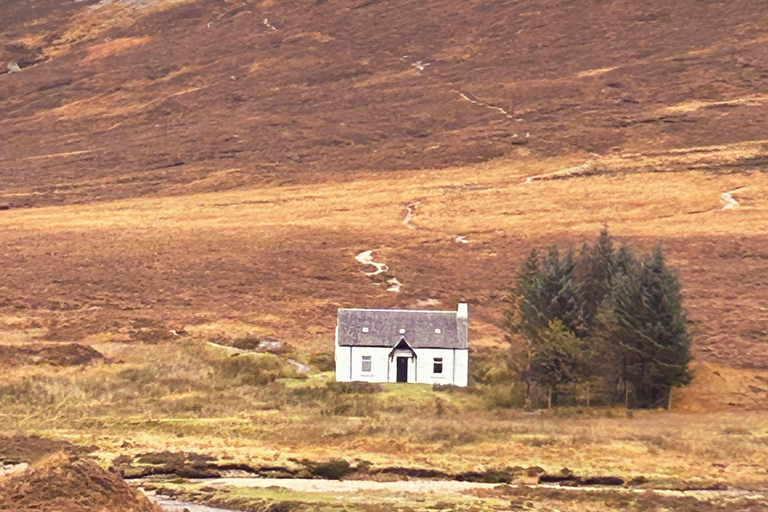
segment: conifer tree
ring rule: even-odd
[[[534,248],[518,272],[516,285],[507,297],[508,307],[505,313],[505,326],[508,332],[520,334],[529,339],[536,337],[538,333],[547,323],[546,314],[542,305],[540,291],[542,275],[540,267],[538,252]]]
[[[544,315],[542,328],[546,328],[552,320],[559,320],[569,329],[578,335],[585,332],[582,315],[583,309],[579,294],[578,283],[574,275],[575,265],[572,249],[568,251],[565,256],[561,258],[557,246],[551,246],[543,262],[541,274],[540,301],[544,311]]]
[[[510,341],[518,334],[525,340],[524,345],[516,344],[517,353],[512,359],[515,372],[526,384],[528,397],[534,384],[546,389],[549,405],[563,384],[578,383],[589,392],[602,389],[622,399],[628,406],[647,407],[662,405],[669,399],[671,387],[685,385],[689,380],[690,344],[678,281],[666,262],[659,246],[641,262],[625,244],[615,250],[608,230],[604,228],[594,245],[585,245],[575,261],[571,250],[563,256],[553,245],[541,261],[536,251],[532,251],[518,272],[517,280],[507,299],[509,306],[505,313],[505,325]]]
[[[621,272],[614,273],[611,291],[602,311],[603,339],[611,340],[619,372],[625,403],[641,407],[661,406],[668,399],[671,387],[683,385],[689,382],[690,341],[687,333],[686,320],[677,278],[666,265],[661,248],[657,247],[649,258],[642,262],[632,264],[630,259],[624,259]],[[627,250],[618,252],[627,256]]]
[[[619,400],[626,403],[628,398],[629,386],[627,379],[627,353],[620,344],[622,334],[616,325],[614,311],[620,304],[624,297],[634,296],[638,291],[631,286],[637,282],[630,277],[635,274],[640,263],[627,245],[622,244],[614,253],[611,262],[611,273],[609,280],[608,289],[594,319],[590,348],[594,354],[599,354],[599,357],[593,358],[591,368],[595,375],[599,376],[607,392],[612,396],[612,400]]]
[[[638,263],[638,261],[631,249],[626,245],[622,244],[616,252],[613,258],[611,279],[618,275],[628,275],[632,273]]]
[[[583,328],[581,317],[581,305],[574,273],[575,262],[571,251],[561,258],[558,247],[552,246],[541,264],[537,252],[533,251],[523,264],[518,274],[517,282],[507,299],[509,306],[505,314],[505,326],[509,334],[519,334],[525,339],[526,345],[514,355],[514,369],[520,379],[525,380],[528,399],[534,383],[548,388],[549,403],[558,384],[574,381],[576,377],[576,367],[564,361],[574,358],[575,347],[571,339],[576,337],[574,330]],[[557,343],[564,343],[563,347],[558,347]]]
[[[610,290],[610,284],[614,268],[614,253],[613,242],[607,227],[603,227],[597,240],[592,247],[585,243],[579,254],[576,266],[576,273],[579,284],[579,289],[583,310],[583,320],[587,329],[591,330],[600,306]]]
[[[576,381],[579,377],[580,371],[583,364],[583,342],[560,320],[552,320],[531,345],[531,356],[530,371],[532,380],[544,386],[547,391],[547,399],[548,407],[552,406],[553,396],[557,396],[557,390],[558,386]]]
[[[533,340],[537,339],[542,326],[544,316],[540,299],[541,272],[538,253],[534,248],[519,270],[515,287],[511,290],[507,298],[508,306],[504,314],[504,321],[508,340],[512,339],[512,334],[521,335],[525,341],[525,345],[521,347],[513,346],[517,351],[511,359],[512,369],[518,377],[526,384],[526,403],[530,402],[531,389],[534,382],[531,368]]]

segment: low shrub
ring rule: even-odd
[[[259,345],[260,341],[257,337],[250,334],[244,336],[236,339],[231,342],[231,345],[239,349],[246,350],[255,350]]]
[[[28,378],[6,385],[0,386],[0,404],[33,405],[37,406],[54,404],[58,398],[50,390],[52,379],[36,379]]]
[[[279,357],[271,354],[248,354],[231,356],[223,359],[212,361],[218,370],[217,374],[218,378],[232,380],[241,385],[262,385],[270,383],[281,377],[295,377],[295,371],[292,366]]]
[[[489,409],[502,408],[523,408],[526,404],[525,387],[522,383],[517,382],[511,383],[487,385],[482,387],[481,391],[485,404]]]
[[[441,384],[437,383],[433,385],[433,391],[438,392],[444,392],[451,393],[458,392],[462,391],[466,389],[455,385],[449,384]]]
[[[376,412],[376,408],[374,402],[368,398],[357,395],[331,395],[325,401],[321,409],[321,414],[331,416],[367,417],[374,416]]]
[[[509,369],[512,367],[511,358],[511,354],[497,350],[484,349],[475,351],[470,355],[472,362],[471,367],[471,380],[473,383],[489,385],[516,382],[515,374]]]
[[[352,394],[373,394],[383,391],[383,387],[379,383],[361,382],[329,382],[326,387],[329,392],[337,395]]]
[[[335,359],[333,354],[329,353],[320,353],[311,355],[309,360],[309,364],[314,367],[321,372],[331,372],[335,370]]]
[[[339,480],[353,472],[353,470],[348,462],[342,459],[337,459],[325,462],[315,462],[305,461],[303,462],[311,474],[316,477],[332,480]]]

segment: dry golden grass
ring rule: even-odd
[[[3,244],[20,248],[9,261],[11,293],[22,309],[13,315],[43,318],[45,327],[58,322],[49,339],[128,340],[138,327],[130,322],[150,322],[156,330],[185,329],[195,337],[235,337],[247,334],[281,339],[310,352],[331,350],[336,307],[340,305],[415,307],[419,299],[438,298],[446,308],[462,298],[471,301],[473,345],[504,346],[499,324],[503,304],[499,300],[511,282],[517,263],[530,249],[551,243],[576,244],[593,237],[605,222],[615,236],[645,249],[658,240],[666,246],[672,264],[679,267],[694,327],[694,352],[714,363],[757,367],[766,350],[754,325],[768,318],[760,276],[765,271],[760,254],[768,223],[768,175],[756,172],[723,174],[681,170],[705,161],[731,161],[759,154],[758,143],[654,154],[631,154],[598,159],[592,168],[601,171],[595,175],[525,182],[530,176],[546,176],[584,163],[572,158],[540,160],[525,158],[441,171],[364,173],[322,184],[278,185],[203,194],[190,193],[196,185],[179,185],[172,196],[6,211],[0,217]],[[402,294],[388,293],[382,283],[365,276],[354,255],[369,248],[404,285]],[[412,229],[404,225],[405,204],[419,201]],[[740,206],[726,211],[721,194],[735,190]],[[765,397],[742,386],[752,407],[765,407]],[[664,165],[671,171],[640,173],[639,169]],[[720,403],[745,401],[729,399],[725,392]],[[455,243],[460,234],[471,243]],[[44,304],[30,309],[29,300]],[[92,326],[77,332],[79,324]]]
[[[668,59],[716,54],[717,46],[680,45],[680,56],[665,51],[681,41],[651,38],[665,56],[617,62],[616,57],[597,54],[564,67],[567,77],[540,78],[538,69],[495,64],[490,46],[468,31],[465,39],[435,44],[435,58],[445,62],[445,77],[465,75],[472,65],[498,73],[490,82],[455,82],[493,106],[515,96],[531,141],[513,140],[505,117],[455,95],[424,87],[423,101],[410,97],[424,85],[407,61],[381,67],[368,47],[369,34],[350,34],[291,6],[284,15],[296,29],[286,40],[261,37],[261,15],[219,26],[219,6],[193,15],[166,38],[155,26],[173,27],[170,16],[131,32],[127,27],[149,14],[181,2],[165,1],[140,12],[113,5],[80,13],[45,52],[50,57],[82,49],[89,75],[117,59],[134,64],[174,43],[191,51],[172,56],[186,64],[154,79],[115,65],[74,90],[113,91],[103,94],[63,94],[61,101],[33,102],[6,123],[20,147],[38,130],[49,134],[9,163],[32,177],[61,161],[70,163],[40,181],[11,179],[3,194],[12,206],[41,204],[16,200],[47,193],[45,204],[91,201],[87,204],[0,211],[0,242],[3,246],[0,334],[3,343],[80,340],[98,347],[112,362],[84,368],[22,367],[4,371],[0,389],[0,427],[97,444],[105,463],[122,453],[193,450],[256,464],[296,459],[361,458],[380,466],[433,467],[453,472],[504,466],[541,466],[553,473],[565,466],[582,475],[646,476],[659,485],[724,482],[741,488],[766,486],[768,440],[768,403],[766,366],[768,187],[764,140],[753,140],[766,96],[749,96],[761,79],[730,75],[732,50],[684,73]],[[450,309],[462,298],[470,302],[472,348],[506,348],[500,324],[503,299],[519,262],[533,247],[577,245],[594,237],[604,222],[621,239],[644,251],[660,240],[680,274],[692,322],[696,377],[691,387],[675,393],[672,413],[571,409],[533,415],[488,407],[488,396],[394,387],[353,401],[360,417],[335,415],[348,401],[303,388],[324,385],[330,375],[255,385],[244,370],[203,342],[249,336],[280,339],[297,348],[299,359],[331,351],[336,309],[341,306],[412,307],[429,298]],[[503,161],[438,170],[333,174],[321,166],[429,166],[498,156],[489,140],[508,153]],[[399,295],[386,291],[385,281],[367,277],[353,256],[368,249],[404,284]],[[250,144],[227,138],[228,149],[250,148],[240,160],[197,155],[199,147],[220,148],[222,132],[253,128]],[[174,103],[160,129],[183,134],[185,142],[143,137],[162,112],[150,112],[167,99]],[[728,95],[707,93],[709,67],[744,84]],[[21,94],[8,88],[8,98],[34,97],[67,70],[55,67]],[[295,154],[316,176],[300,184],[279,167]],[[719,139],[706,128],[717,123],[738,143],[657,151],[648,148],[711,144]],[[377,96],[401,98],[379,106],[392,117],[390,125],[368,123]],[[54,119],[73,124],[65,143],[45,129]],[[258,92],[237,108],[224,84]],[[114,28],[135,36],[84,48]],[[97,203],[103,190],[142,198]],[[621,92],[596,93],[621,70]],[[411,229],[403,224],[406,204],[419,202]],[[298,96],[309,107],[324,101],[322,115],[292,106]],[[322,88],[313,88],[306,77],[330,70]],[[381,146],[380,158],[337,152],[325,143],[371,155]],[[334,44],[362,47],[346,61]],[[78,162],[104,172],[83,180]],[[149,157],[131,160],[124,148],[143,148]],[[232,32],[232,46],[220,46],[218,29]],[[723,193],[732,192],[739,206],[725,211]],[[231,122],[204,124],[235,108]],[[527,44],[540,49],[542,33],[530,32]],[[440,117],[441,103],[450,101],[455,117]],[[394,42],[405,42],[409,28],[391,33]],[[211,41],[186,38],[194,26]],[[537,159],[530,155],[544,152],[572,157]],[[254,176],[264,177],[262,186],[242,188]],[[339,80],[354,67],[361,74],[351,81]],[[635,153],[611,152],[610,148],[642,148]],[[146,168],[187,160],[183,167]],[[210,31],[197,17],[216,19]],[[114,173],[114,161],[134,174]],[[717,117],[725,106],[739,115]],[[604,154],[573,153],[576,147]],[[168,151],[161,163],[149,158]],[[371,97],[350,94],[371,89]],[[739,43],[741,49],[765,38]],[[281,45],[293,53],[271,52]]]
[[[305,380],[286,379],[267,385],[243,384],[241,373],[233,373],[226,351],[188,342],[158,346],[107,344],[97,346],[116,362],[77,368],[16,368],[16,378],[0,387],[0,430],[19,430],[101,447],[97,455],[107,463],[120,454],[135,455],[148,452],[184,451],[210,454],[222,459],[258,465],[291,465],[291,459],[325,460],[335,458],[369,460],[376,468],[391,467],[431,468],[453,473],[517,466],[539,466],[553,474],[566,467],[582,476],[617,475],[626,479],[641,476],[651,479],[654,488],[722,483],[741,488],[761,488],[768,479],[768,417],[765,412],[699,413],[637,411],[629,418],[624,410],[570,408],[529,415],[517,410],[488,410],[480,394],[434,392],[427,386],[387,386],[384,392],[360,396],[369,406],[360,417],[322,413],[336,397],[317,393],[331,377],[324,373]]]
[[[682,112],[695,112],[704,108],[720,107],[739,106],[756,106],[761,105],[768,101],[768,96],[764,95],[753,95],[745,97],[722,101],[691,101],[669,106],[664,109],[667,112],[679,113]]]
[[[52,116],[58,120],[72,120],[93,117],[98,117],[102,119],[115,118],[128,114],[140,112],[151,106],[172,98],[195,92],[205,88],[204,86],[187,88],[159,97],[153,95],[144,89],[146,82],[138,81],[126,84],[126,88],[135,90],[126,92],[116,92],[112,94],[100,96],[87,100],[76,101],[50,110],[44,114]],[[94,150],[82,150],[84,151],[52,155],[55,156],[67,156],[92,152]],[[140,102],[136,102],[138,92],[139,97]]]
[[[614,67],[610,67],[588,70],[577,73],[577,77],[580,78],[598,76],[605,74],[618,69],[615,65]]]
[[[569,180],[525,183],[525,177],[543,174],[539,170],[572,167],[573,160],[494,163],[476,167],[434,171],[382,174],[342,182],[295,186],[270,187],[174,197],[132,199],[107,203],[6,211],[0,220],[0,225],[32,231],[133,229],[184,230],[225,228],[231,230],[259,229],[271,234],[285,227],[365,229],[387,237],[397,234],[409,234],[416,239],[439,234],[446,236],[456,233],[490,233],[494,230],[506,230],[525,236],[591,235],[606,221],[616,236],[713,236],[737,232],[745,236],[764,234],[767,220],[768,176],[761,174],[714,175],[703,170],[681,173],[609,174]],[[722,192],[746,186],[750,189],[750,208],[720,213]],[[411,232],[402,225],[403,205],[414,200],[421,201],[415,221],[418,230]],[[654,165],[655,158],[646,158],[648,165]]]
[[[84,60],[85,63],[93,60],[105,58],[109,56],[117,54],[129,48],[147,43],[151,38],[144,36],[146,37],[131,37],[121,38],[94,45],[88,48],[88,52],[87,56]]]
[[[33,325],[22,310],[3,318],[4,330],[16,343],[38,338],[47,331],[33,326],[49,325],[48,338],[57,339],[63,322],[87,323],[101,314],[109,322],[123,322],[118,329],[99,324],[85,338],[117,363],[79,369],[18,368],[7,382],[0,417],[0,428],[30,431],[99,445],[105,461],[125,452],[191,450],[254,463],[302,458],[362,458],[380,466],[435,467],[454,472],[508,465],[541,466],[552,472],[566,466],[578,473],[649,477],[659,484],[724,482],[744,488],[765,485],[768,448],[765,412],[710,412],[719,410],[764,408],[765,369],[734,369],[760,352],[738,341],[716,342],[723,333],[761,318],[759,267],[738,274],[749,286],[729,296],[730,265],[702,256],[700,248],[716,242],[719,253],[753,239],[758,246],[767,226],[768,176],[758,173],[716,174],[699,171],[642,174],[632,171],[640,160],[676,156],[633,155],[603,163],[603,174],[526,183],[527,176],[547,174],[582,163],[572,159],[512,161],[422,173],[361,174],[340,182],[298,186],[266,186],[253,189],[2,212],[0,227],[5,244],[27,239],[28,249],[68,255],[45,270],[75,280],[84,278],[70,267],[87,262],[97,285],[90,298],[59,297],[63,304],[82,301],[64,312],[38,312]],[[617,237],[645,246],[659,239],[672,249],[669,256],[681,272],[695,326],[696,378],[691,387],[674,394],[674,413],[640,412],[628,419],[623,411],[577,409],[529,416],[517,411],[489,410],[482,395],[440,394],[448,412],[438,416],[433,393],[425,388],[391,390],[372,398],[362,417],[323,415],[323,402],[293,394],[306,383],[252,387],[232,377],[220,378],[207,350],[167,340],[159,345],[126,344],[140,329],[135,311],[151,329],[177,329],[198,340],[255,336],[279,338],[299,348],[299,357],[330,350],[337,304],[414,306],[416,300],[438,296],[448,308],[463,291],[469,291],[473,310],[472,344],[476,347],[505,347],[498,324],[501,304],[487,295],[506,289],[517,260],[535,245],[590,239],[605,221]],[[363,274],[353,255],[365,249],[376,249],[375,260],[389,262],[392,274],[404,281],[404,293],[395,296]],[[747,186],[739,208],[722,210],[721,193]],[[241,287],[248,282],[245,302],[232,308],[227,286]],[[265,274],[245,282],[252,261],[265,264],[278,281]],[[403,225],[404,204],[419,200],[412,229]],[[329,289],[300,280],[303,273],[329,276]],[[224,284],[218,268],[235,264],[234,285]],[[97,272],[102,265],[119,270],[111,282]],[[147,283],[126,294],[126,279]],[[308,380],[309,385],[323,385],[327,375]],[[470,244],[454,243],[456,235],[466,235]]]
[[[145,4],[140,6],[127,2],[110,1],[83,10],[71,19],[68,26],[64,27],[58,38],[44,51],[48,57],[56,57],[68,52],[79,43],[93,41],[102,36],[111,29],[131,27],[138,20],[149,15],[169,9],[189,0],[152,0],[145,2],[134,2]],[[121,42],[108,49],[102,44],[97,45],[91,50],[97,52],[94,56],[89,50],[89,59],[100,58],[134,45]]]

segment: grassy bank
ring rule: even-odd
[[[283,356],[265,355],[232,356],[222,349],[198,342],[180,342],[161,345],[98,345],[108,360],[78,367],[23,366],[7,370],[8,377],[0,387],[0,431],[33,433],[100,447],[96,453],[107,465],[118,456],[167,451],[203,453],[216,459],[258,465],[278,465],[301,459],[362,461],[374,468],[400,467],[436,469],[450,474],[507,467],[540,467],[552,474],[566,468],[580,475],[616,475],[626,479],[645,476],[659,486],[726,484],[747,489],[768,485],[768,412],[692,413],[575,407],[532,413],[494,406],[487,396],[500,390],[493,387],[462,391],[411,385],[356,386],[334,384],[330,373],[315,372],[308,376],[299,376]]]

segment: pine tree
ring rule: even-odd
[[[583,319],[586,329],[591,331],[599,309],[610,289],[610,284],[614,268],[614,253],[613,242],[607,227],[603,227],[597,240],[592,247],[585,243],[580,252],[575,269],[578,282],[580,295],[583,306]]]
[[[575,265],[572,249],[568,251],[565,256],[561,258],[557,246],[552,246],[544,260],[541,273],[540,300],[544,314],[541,327],[546,328],[551,320],[559,320],[569,329],[577,335],[586,331],[583,322],[583,308],[579,293],[579,287],[574,275]]]
[[[562,358],[556,343],[570,342],[570,337],[562,334],[561,329],[573,336],[576,329],[583,330],[578,285],[574,276],[574,259],[571,251],[561,258],[558,248],[552,246],[541,264],[537,252],[533,251],[522,265],[518,275],[516,285],[507,298],[509,306],[505,314],[505,325],[510,341],[513,334],[521,335],[525,340],[525,346],[518,349],[513,358],[514,371],[526,384],[528,399],[534,383],[549,389],[550,401],[552,392],[558,385],[575,379],[575,370],[569,370],[567,374],[557,369],[570,366],[558,363]],[[567,352],[574,348],[570,345],[561,349]],[[553,331],[553,325],[558,325],[557,330]]]
[[[505,313],[505,326],[510,342],[517,336],[524,338],[525,344],[513,344],[516,350],[511,365],[518,377],[526,383],[528,399],[534,384],[547,389],[549,405],[560,387],[567,383],[579,383],[591,393],[594,389],[606,389],[629,405],[640,407],[659,406],[669,399],[671,387],[685,385],[689,380],[690,343],[678,280],[666,264],[660,247],[641,262],[625,244],[615,250],[608,230],[604,228],[594,245],[585,244],[575,261],[571,250],[562,256],[557,247],[551,247],[542,261],[534,250],[521,267],[514,287],[507,298],[509,305]]]
[[[519,270],[515,286],[506,299],[510,306],[505,313],[505,326],[508,332],[520,334],[529,339],[537,338],[543,330],[547,328],[552,320],[560,320],[572,331],[583,330],[582,307],[578,291],[578,283],[575,278],[574,272],[575,264],[571,250],[561,259],[558,247],[553,245],[540,265],[538,254],[534,249]]]
[[[616,252],[612,260],[612,268],[611,279],[618,275],[623,275],[625,276],[631,274],[638,263],[637,259],[630,248],[623,243]]]
[[[683,385],[690,381],[690,373],[688,369],[690,341],[686,330],[686,317],[682,307],[682,300],[677,279],[666,265],[661,249],[657,247],[649,258],[641,263],[634,262],[629,258],[624,259],[614,275],[610,294],[601,313],[604,329],[602,338],[614,343],[611,351],[614,355],[626,405],[630,404],[630,394],[634,405],[640,407],[658,406],[668,398],[671,387]],[[629,252],[620,250],[619,254],[626,256]]]
[[[507,333],[506,337],[508,341],[513,341],[513,334],[521,335],[525,341],[525,345],[520,347],[513,344],[513,352],[511,360],[511,369],[526,386],[526,403],[530,402],[531,389],[534,382],[531,371],[532,349],[531,339],[536,339],[541,328],[541,320],[542,316],[539,291],[541,279],[541,273],[538,253],[534,248],[519,270],[515,287],[511,290],[506,299],[508,306],[504,314],[504,323]]]
[[[534,248],[522,265],[518,273],[516,285],[507,297],[508,307],[505,313],[505,326],[508,333],[507,338],[509,339],[511,333],[522,334],[527,340],[537,336],[540,329],[544,327],[547,323],[541,302],[540,290],[542,277],[538,253]]]
[[[615,310],[620,307],[631,308],[632,306],[622,302],[627,297],[633,297],[638,291],[631,286],[637,282],[631,278],[636,272],[640,263],[628,246],[622,244],[613,254],[608,289],[594,319],[594,324],[590,341],[590,349],[595,356],[590,367],[594,374],[602,381],[604,390],[615,400],[619,400],[626,403],[628,399],[629,387],[627,379],[627,352],[622,347],[620,343],[623,333],[616,323]]]
[[[531,354],[530,371],[532,380],[544,386],[547,391],[547,399],[548,407],[552,406],[553,396],[557,396],[557,390],[558,386],[576,381],[579,377],[581,368],[584,363],[583,358],[583,341],[576,336],[561,320],[553,320],[548,325],[531,344]]]

